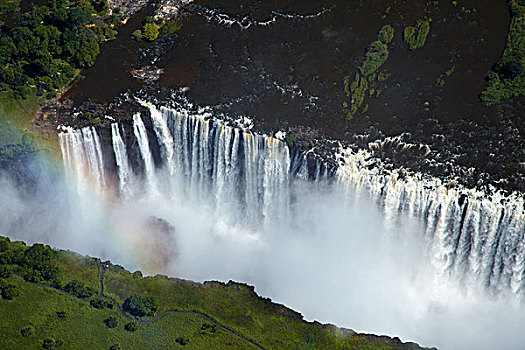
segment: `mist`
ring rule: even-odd
[[[79,188],[49,161],[38,159],[30,169],[36,182],[30,189],[19,185],[6,173],[0,175],[0,233],[28,243],[43,242],[59,248],[108,259],[133,271],[139,269],[146,274],[159,273],[195,281],[217,280],[224,281],[233,280],[255,285],[257,293],[300,312],[309,320],[331,323],[358,331],[398,336],[404,341],[414,341],[424,346],[435,346],[441,349],[520,349],[525,341],[525,308],[515,297],[491,297],[484,292],[437,273],[428,254],[430,243],[423,233],[421,221],[400,214],[394,218],[385,217],[380,206],[372,201],[366,193],[344,187],[336,183],[330,186],[294,180],[292,187],[294,198],[291,211],[284,219],[253,225],[236,222],[237,215],[226,202],[221,210],[210,206],[206,199],[170,190],[152,195],[145,194],[126,200]],[[180,189],[187,187],[182,179],[173,185]]]

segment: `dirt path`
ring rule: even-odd
[[[147,320],[136,319],[127,315],[121,308],[119,304],[109,297],[104,295],[104,275],[106,268],[105,264],[101,264],[100,283],[100,291],[98,297],[99,298],[109,301],[115,304],[118,312],[123,318],[129,321],[135,321],[141,324],[148,324],[153,323],[171,314],[193,314],[202,317],[215,326],[242,341],[254,346],[259,349],[264,350],[264,348],[252,341],[243,337],[226,327],[216,322],[209,316],[203,313],[194,311],[186,311],[168,310],[159,315]],[[54,290],[83,302],[91,302],[92,299],[84,299],[55,287],[48,285],[27,281],[33,285]],[[20,274],[14,274],[21,278],[24,278]]]

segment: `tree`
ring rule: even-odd
[[[143,34],[142,34],[144,39],[150,41],[154,41],[159,35],[159,30],[157,26],[155,24],[151,23],[146,23],[144,26],[143,30]]]
[[[132,321],[128,323],[124,326],[124,327],[126,331],[131,332],[135,332],[138,328],[138,322],[136,321]]]
[[[109,349],[110,350],[122,350],[122,348],[120,344],[121,343],[115,343],[117,344],[113,344]]]
[[[18,53],[18,49],[13,41],[11,37],[5,36],[1,38],[0,39],[0,63],[4,64],[11,61],[12,57],[16,56]]]
[[[85,68],[89,67],[94,64],[95,60],[99,53],[99,47],[98,43],[93,41],[84,42],[79,48],[75,55],[75,60],[78,66]]]
[[[147,316],[145,315],[152,316],[157,311],[158,307],[156,301],[151,297],[144,297],[140,295],[133,294],[124,301],[123,306],[123,310],[130,313],[132,315],[140,317]]]
[[[117,317],[113,316],[110,316],[110,317],[104,320],[104,322],[108,328],[114,328],[118,326],[118,321]]]
[[[25,251],[22,265],[29,270],[33,270],[34,274],[29,274],[29,280],[37,282],[44,280],[48,281],[58,277],[59,271],[58,265],[56,263],[56,252],[48,246],[45,246],[41,244],[35,244]]]
[[[10,284],[8,284],[2,288],[2,297],[7,300],[11,300],[20,295],[20,291],[18,287],[14,285]]]
[[[40,48],[40,41],[32,32],[29,28],[25,27],[16,27],[11,31],[10,35],[12,39],[18,50],[19,55],[27,56],[34,52]]]

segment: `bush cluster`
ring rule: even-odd
[[[113,303],[107,300],[100,298],[95,298],[90,301],[91,306],[97,309],[113,309],[114,305]]]
[[[56,252],[48,246],[40,244],[35,244],[27,249],[18,245],[10,244],[8,239],[4,238],[0,241],[0,277],[5,278],[9,277],[13,270],[22,275],[27,280],[33,282],[53,281],[59,277],[60,271],[56,261]]]
[[[111,316],[104,320],[104,322],[108,328],[114,328],[118,326],[118,320],[116,316]]]
[[[419,19],[416,24],[415,27],[409,26],[404,29],[404,42],[408,45],[410,50],[413,50],[421,48],[425,45],[430,29],[430,21],[427,19]]]
[[[156,301],[151,297],[145,297],[137,294],[133,294],[125,300],[122,307],[124,311],[129,313],[134,316],[140,317],[149,316],[153,316],[158,309]]]
[[[67,284],[64,288],[65,291],[74,295],[75,295],[80,298],[88,298],[94,295],[96,292],[92,287],[86,286],[84,282],[77,280],[73,280]]]

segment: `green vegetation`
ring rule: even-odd
[[[441,74],[436,83],[437,86],[442,87],[444,86],[446,77],[447,78],[450,77],[455,70],[455,65],[454,65],[443,74]]]
[[[343,81],[344,91],[347,97],[350,97],[350,104],[343,102],[343,109],[347,116],[347,120],[352,119],[362,105],[368,92],[371,97],[376,91],[379,96],[379,90],[375,90],[375,85],[376,81],[383,82],[387,77],[386,73],[378,71],[387,60],[389,56],[388,45],[392,40],[395,32],[393,27],[389,25],[384,25],[379,32],[376,41],[372,42],[366,52],[362,63],[358,68],[359,72],[355,73],[354,79],[350,82],[351,75],[345,76]],[[368,105],[362,110],[364,112],[368,111]]]
[[[160,34],[162,35],[167,34],[171,34],[179,31],[182,27],[182,19],[178,17],[174,19],[169,21],[163,25],[160,29]]]
[[[111,302],[101,298],[95,298],[90,301],[91,306],[98,309],[113,309],[114,305]]]
[[[63,289],[67,292],[77,296],[77,297],[82,298],[88,298],[94,295],[96,292],[95,290],[87,286],[81,281],[78,280],[74,280],[65,285]]]
[[[111,316],[104,320],[104,322],[108,328],[114,328],[118,326],[118,320],[116,316]]]
[[[144,297],[140,295],[133,294],[124,301],[123,306],[123,310],[129,313],[134,316],[140,317],[149,316],[154,316],[158,308],[156,301],[153,297]]]
[[[384,44],[386,45],[390,43],[392,41],[395,32],[393,27],[389,25],[386,25],[382,27],[378,35],[378,39]]]
[[[159,276],[145,278],[139,273],[130,273],[120,267],[110,265],[104,272],[104,294],[129,312],[135,312],[137,316],[176,310],[191,312],[200,312],[206,315],[183,313],[167,315],[154,322],[141,324],[137,321],[126,322],[116,308],[102,308],[52,289],[29,283],[17,272],[2,280],[2,285],[13,285],[20,291],[20,295],[12,300],[0,299],[0,349],[55,349],[61,347],[65,349],[159,349],[184,347],[190,349],[247,349],[255,347],[223,330],[218,324],[268,349],[344,349],[357,348],[371,350],[391,350],[391,338],[360,335],[331,326],[305,322],[300,314],[256,295],[253,288],[244,284],[211,282],[201,284]],[[32,261],[31,266],[50,272],[58,265],[58,279],[72,281],[66,285],[74,285],[74,290],[95,286],[100,283],[101,264],[98,260],[63,251],[49,252],[49,247],[36,245],[31,248],[20,242],[12,242],[0,236],[0,256],[43,257],[41,265]],[[21,271],[24,265],[5,263],[19,260],[3,259],[0,264],[12,271]]]
[[[142,33],[142,38],[143,38],[148,41],[154,41],[159,35],[159,31],[158,26],[152,23],[146,23],[143,28]]]
[[[415,27],[409,26],[404,29],[404,41],[408,46],[410,50],[413,50],[421,48],[425,45],[427,37],[429,33],[430,29],[430,19],[419,19],[416,24]]]
[[[128,322],[124,327],[125,330],[129,332],[134,332],[138,330],[139,325],[137,321],[130,321],[132,322]]]
[[[74,0],[76,1],[56,0],[44,5],[32,4],[32,9],[22,14],[18,6],[10,6],[0,17],[11,16],[15,21],[14,26],[2,26],[0,37],[0,91],[7,91],[13,93],[15,97],[23,99],[29,98],[35,94],[48,98],[55,97],[56,91],[67,85],[75,77],[78,69],[91,66],[99,52],[99,45],[102,41],[114,38],[116,32],[111,27],[121,22],[114,16],[102,16],[108,11],[106,6],[92,6],[100,1]]]
[[[363,62],[359,69],[362,75],[367,76],[377,71],[386,61],[388,59],[389,53],[387,44],[386,44],[379,40],[372,42],[365,55],[364,61]]]
[[[493,68],[488,77],[488,85],[485,90],[481,93],[481,100],[484,105],[490,106],[502,100],[517,96],[521,96],[525,95],[525,71],[523,67],[525,60],[525,0],[510,0],[509,4],[512,16],[507,38],[507,42],[502,56]]]

